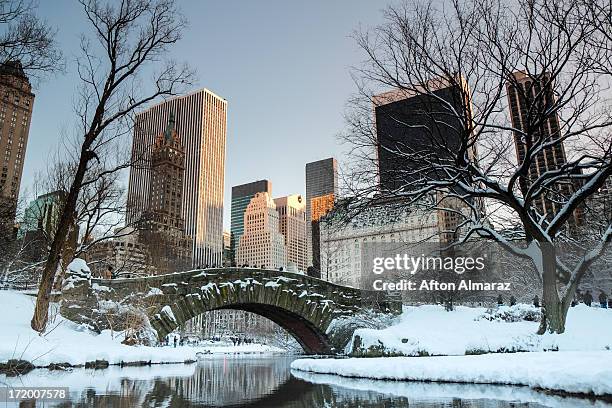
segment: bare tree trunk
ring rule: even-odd
[[[538,330],[538,334],[543,334],[546,332],[562,334],[565,330],[565,324],[567,313],[559,296],[557,289],[556,258],[555,249],[553,245],[543,244],[541,250],[542,255],[543,281],[543,297],[542,318],[540,326]]]
[[[77,199],[85,174],[90,155],[87,151],[88,147],[84,144],[80,158],[79,165],[63,208],[62,213],[56,234],[55,234],[42,276],[37,296],[37,300],[35,309],[31,324],[32,329],[41,332],[45,330],[48,318],[48,313],[51,293],[57,271],[65,265],[60,265],[63,251],[69,231],[73,221],[76,208]]]

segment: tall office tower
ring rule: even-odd
[[[457,118],[456,112],[462,113],[472,105],[465,97],[470,92],[462,92],[459,85],[449,85],[448,80],[436,79],[424,84],[423,89],[432,95],[410,90],[398,89],[378,95],[373,98],[376,123],[379,185],[382,192],[418,188],[414,184],[423,179],[436,179],[440,177],[436,172],[436,164],[446,164],[455,165],[450,152],[457,151],[460,145],[460,141],[466,130],[461,120]],[[471,112],[465,112],[466,120],[471,127]],[[468,152],[470,161],[475,158],[475,149]],[[467,84],[462,80],[462,87],[467,90]]]
[[[19,61],[11,61],[0,64],[0,186],[0,200],[9,205],[16,206],[22,174],[24,159],[28,138],[34,99],[34,95],[31,90],[31,85]]]
[[[306,262],[306,257],[307,253],[306,246],[306,231],[305,204],[301,195],[292,195],[274,199],[277,211],[279,215],[279,229],[285,238],[285,243],[287,251],[288,270],[292,270],[291,266],[294,265],[297,270],[305,272],[307,267]]]
[[[535,78],[522,71],[514,73],[515,82],[507,82],[507,90],[511,120],[514,128],[525,132],[529,126],[529,113],[538,105],[538,113],[554,102],[553,88],[549,75],[545,73]],[[526,194],[532,182],[546,172],[558,169],[566,163],[566,153],[563,143],[559,142],[552,147],[545,148],[538,154],[528,169],[527,179],[521,178],[519,184],[522,193]],[[572,192],[573,186],[568,183],[560,183],[554,187],[545,195],[539,196],[534,202],[536,208],[539,213],[552,217],[556,214],[567,198]],[[559,118],[555,112],[547,118],[545,123],[540,126],[537,132],[533,132],[527,137],[542,138],[546,144],[560,138],[560,131]],[[519,163],[524,160],[526,153],[526,146],[532,144],[536,140],[525,140],[525,133],[515,132],[514,137],[517,159]],[[574,212],[574,222],[580,222],[582,208]],[[544,100],[537,96],[542,92],[543,84],[548,84],[544,90],[543,95]]]
[[[182,203],[185,167],[185,153],[180,138],[175,129],[175,114],[171,112],[166,130],[156,138],[152,150],[149,189],[148,209],[141,218],[143,225],[142,240],[148,247],[151,257],[152,265],[159,274],[168,273],[190,267],[192,258],[192,240],[185,234],[185,223],[182,211]]]
[[[185,168],[182,201],[182,213],[185,220],[185,233],[192,238],[193,266],[221,265],[223,249],[223,204],[227,111],[227,101],[206,89],[202,89],[184,96],[173,98],[153,106],[136,116],[132,154],[133,165],[130,171],[127,220],[128,224],[139,221],[144,213],[149,207],[149,185],[151,178],[151,156],[155,137],[164,131],[168,123],[171,112],[175,113],[175,128],[181,139],[185,152]]]
[[[244,214],[244,232],[240,238],[236,257],[238,265],[242,265],[246,264],[250,266],[263,267],[270,269],[275,269],[287,266],[287,252],[285,244],[285,239],[279,229],[279,216],[274,202],[267,192],[262,193],[256,193],[248,205]]]
[[[332,209],[338,194],[338,172],[336,159],[332,158],[328,158],[306,164],[306,215],[307,237],[307,266],[313,266],[316,271],[320,271],[320,255],[319,244],[318,221],[320,218]]]
[[[256,193],[264,192],[272,195],[272,186],[270,181],[266,180],[259,180],[254,182],[244,184],[232,187],[231,210],[230,239],[230,262],[235,263],[239,240],[243,233],[244,229],[244,214],[247,207]]]

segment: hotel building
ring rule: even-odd
[[[12,225],[19,192],[28,138],[34,100],[34,96],[30,82],[19,61],[11,61],[0,64],[0,200],[11,208],[11,214],[0,214],[0,222],[6,222]]]

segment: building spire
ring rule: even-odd
[[[167,127],[164,133],[166,143],[171,141],[175,125],[175,116],[174,112],[170,111],[169,121]]]

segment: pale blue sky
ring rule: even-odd
[[[173,53],[175,58],[187,61],[198,73],[198,88],[205,87],[228,100],[228,130],[226,160],[224,224],[229,227],[230,186],[265,178],[272,180],[274,196],[304,192],[304,167],[307,162],[335,155],[342,162],[343,146],[339,145],[335,135],[344,128],[343,115],[346,100],[355,89],[348,67],[358,64],[363,57],[350,35],[360,24],[370,26],[379,22],[386,2],[373,0],[301,1],[262,0],[198,1],[178,1],[190,22],[190,27]],[[36,97],[25,163],[22,191],[31,186],[36,171],[44,169],[46,157],[57,144],[58,134],[74,121],[72,104],[76,81],[73,62],[78,53],[79,34],[88,30],[82,11],[74,0],[41,1],[39,14],[58,29],[58,39],[66,55],[67,73],[37,84]]]

